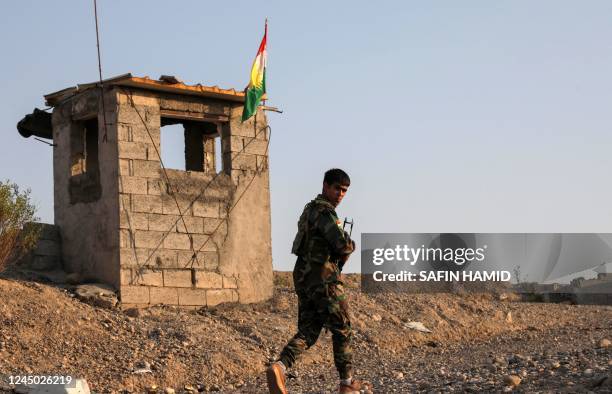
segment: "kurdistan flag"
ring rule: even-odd
[[[251,70],[249,84],[246,90],[245,97],[245,101],[242,116],[242,123],[255,114],[262,97],[266,92],[265,79],[265,74],[267,62],[267,52],[266,48],[267,32],[267,20],[266,20],[264,37],[263,38],[260,45]]]

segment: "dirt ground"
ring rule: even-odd
[[[269,302],[249,305],[227,305],[190,311],[160,306],[129,313],[92,306],[77,300],[69,287],[13,278],[0,278],[0,382],[0,390],[10,390],[6,381],[10,375],[68,375],[85,378],[93,392],[110,393],[173,392],[213,391],[258,393],[266,392],[264,372],[267,363],[276,356],[296,330],[297,299],[293,292],[289,273],[276,272],[275,277],[275,295]],[[612,339],[612,306],[526,303],[492,294],[362,294],[356,275],[349,278],[350,305],[354,335],[354,357],[357,374],[373,383],[373,392],[489,392],[493,391],[542,392],[612,392],[612,347],[605,341]],[[337,377],[333,364],[330,333],[323,332],[318,343],[305,354],[290,372],[288,382],[290,392],[312,393],[331,392],[337,389]],[[425,333],[409,328],[406,323],[418,321],[433,332]],[[517,376],[522,382],[510,381],[509,375]]]

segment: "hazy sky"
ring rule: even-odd
[[[320,191],[323,171],[331,167],[343,167],[352,177],[352,187],[337,213],[355,218],[357,240],[360,232],[612,232],[612,132],[612,1],[513,1],[291,2],[116,1],[98,0],[104,77],[130,72],[138,76],[176,75],[187,82],[241,89],[247,84],[250,66],[262,36],[265,16],[269,18],[268,104],[283,108],[284,114],[268,114],[272,133],[270,152],[274,269],[291,270],[295,260],[289,253],[301,208]],[[18,135],[15,124],[35,107],[43,108],[43,94],[98,78],[92,1],[20,1],[4,1],[0,18],[2,94],[0,98],[0,177],[30,188],[43,222],[53,222],[52,148]],[[357,257],[351,267],[359,268]]]

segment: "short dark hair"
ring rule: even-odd
[[[350,179],[347,173],[342,170],[337,168],[333,168],[325,172],[324,179],[324,183],[331,185],[337,183],[343,186],[350,186]]]

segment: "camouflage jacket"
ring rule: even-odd
[[[353,242],[348,235],[341,227],[341,222],[338,218],[333,205],[322,196],[318,196],[306,205],[298,223],[298,232],[293,243],[292,252],[298,256],[294,273],[294,279],[296,290],[300,287],[307,288],[329,282],[339,281],[339,276],[341,268],[338,264],[340,258],[353,252]]]

